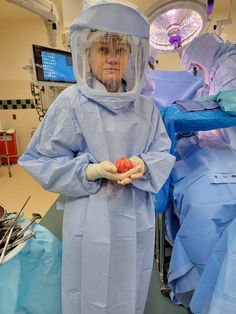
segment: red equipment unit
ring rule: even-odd
[[[9,162],[12,163],[16,163],[18,159],[18,153],[17,136],[15,130],[11,130],[13,129],[9,130],[0,131],[0,158],[2,163],[6,163],[8,162],[7,157],[7,151],[8,149]],[[7,148],[6,150],[6,146],[7,144]]]

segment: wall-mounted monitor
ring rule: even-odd
[[[34,67],[35,77],[37,82],[42,84],[57,85],[72,84],[76,82],[73,71],[72,60],[72,56],[70,52],[42,46],[34,45],[33,46]]]

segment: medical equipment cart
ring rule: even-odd
[[[18,159],[19,155],[17,136],[15,130],[12,129],[8,130],[0,130],[0,158],[1,164],[6,163],[8,167],[8,173],[10,178],[12,175],[11,170],[11,166],[10,168],[11,163],[16,163]]]

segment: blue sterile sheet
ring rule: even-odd
[[[188,112],[181,110],[178,106],[173,104],[174,105],[163,107],[161,110],[162,118],[166,128],[168,134],[171,140],[172,144],[171,149],[171,153],[175,154],[176,133],[180,133],[196,131],[203,131],[224,128],[232,126],[236,126],[236,117],[226,113],[220,109],[207,110],[201,111],[192,112]],[[169,185],[170,183],[168,179],[162,189],[157,196],[156,208],[156,212],[159,213],[165,211],[167,202],[168,201]]]
[[[203,86],[203,82],[201,77],[195,77],[189,73],[185,71],[172,71],[160,70],[150,71],[150,80],[152,80],[154,88],[154,92],[152,93],[152,97],[156,104],[160,108],[168,104],[172,104],[175,100],[192,99],[198,90]]]
[[[0,266],[0,314],[6,314],[26,313],[33,314],[61,314],[61,251],[62,253],[61,243],[48,229],[38,224],[34,224],[32,228],[36,238],[30,238],[26,243],[23,249],[12,258]]]

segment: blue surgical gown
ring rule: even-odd
[[[236,154],[221,138],[218,133],[212,132],[200,132],[194,137],[179,139],[177,146],[177,154],[179,156],[172,173],[172,177],[174,206],[174,211],[179,220],[180,227],[174,239],[172,254],[168,274],[168,282],[173,300],[182,304],[188,307],[195,289],[197,288],[203,271],[207,265],[210,254],[217,244],[222,234],[226,228],[236,216],[236,208],[235,204],[236,194],[235,174],[236,164]]]
[[[219,240],[211,254],[206,267],[200,279],[199,284],[195,292],[190,305],[192,312],[196,314],[219,314],[223,313],[232,314],[236,313],[236,287],[235,283],[236,279],[236,269],[235,265],[236,253],[236,217],[226,229]]]
[[[19,162],[45,189],[61,193],[64,197],[62,288],[62,309],[64,314],[139,314],[143,313],[148,290],[151,271],[154,245],[154,217],[153,194],[159,190],[167,178],[173,165],[175,158],[169,154],[170,142],[162,122],[159,111],[155,107],[150,99],[144,96],[137,96],[134,102],[120,106],[118,112],[112,108],[112,104],[104,106],[84,96],[80,91],[78,85],[73,85],[62,92],[49,109],[41,124],[35,133],[30,144]],[[85,170],[89,163],[97,163],[107,160],[114,162],[121,156],[130,157],[134,155],[141,157],[147,166],[147,170],[144,176],[130,185],[122,186],[113,181],[102,179],[91,182],[86,179]]]

